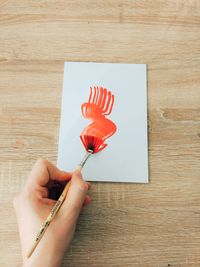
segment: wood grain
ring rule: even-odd
[[[80,218],[75,238],[69,251],[66,255],[63,266],[74,267],[84,266],[97,267],[117,266],[152,267],[200,267],[200,110],[200,6],[199,0],[142,1],[114,0],[100,1],[94,0],[62,1],[26,1],[0,0],[0,152],[0,211],[1,215],[0,234],[0,267],[21,266],[20,248],[15,216],[12,205],[12,200],[16,193],[20,191],[33,164],[38,157],[44,157],[56,163],[57,151],[63,71],[63,61],[78,61],[148,63],[148,102],[150,183],[146,185],[134,184],[93,183],[92,194],[92,203]]]

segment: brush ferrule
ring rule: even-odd
[[[93,152],[94,151],[89,149],[86,153],[78,166],[78,168],[82,169],[89,158],[91,156]]]

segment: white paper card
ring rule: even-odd
[[[84,128],[92,122],[84,118],[81,112],[81,107],[82,103],[87,102],[90,91],[90,86],[101,86],[111,91],[115,97],[112,113],[108,116],[117,126],[117,132],[106,141],[107,147],[98,153],[92,155],[86,164],[82,172],[85,179],[89,181],[135,182],[140,183],[148,183],[148,156],[147,133],[147,97],[146,64],[125,64],[103,63],[95,63],[65,62],[64,71],[64,77],[61,116],[57,166],[64,170],[73,171],[81,160],[85,152],[85,149],[80,139],[80,134]]]

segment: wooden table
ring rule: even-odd
[[[0,267],[21,266],[20,247],[12,200],[22,187],[29,171],[39,156],[56,163],[64,61],[78,61],[148,63],[148,98],[150,183],[146,185],[136,184],[94,183],[91,193],[92,203],[80,218],[76,234],[70,250],[65,257],[64,266],[73,267],[102,267],[121,266],[157,267],[176,266],[187,267],[200,266],[200,97],[200,0],[142,1],[115,0],[43,1],[6,1],[0,0],[0,7],[0,172],[0,210],[1,216]]]

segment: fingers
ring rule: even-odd
[[[46,159],[45,163],[46,161],[46,166],[48,170],[49,176],[50,179],[52,180],[61,181],[59,182],[70,180],[72,175],[72,173],[63,171],[58,169],[57,167],[48,161]]]
[[[60,170],[55,166],[48,161],[43,159],[39,159],[35,164],[31,172],[28,177],[27,183],[26,184],[26,188],[28,189],[40,186],[42,187],[46,186],[49,181],[49,180],[66,181],[70,179],[71,179],[71,173],[65,172]]]
[[[91,197],[87,195],[86,196],[86,197],[83,203],[82,208],[82,209],[86,207],[91,201]]]
[[[43,203],[52,206],[56,203],[53,199],[49,198],[49,190],[48,185],[52,180],[56,180],[62,183],[67,181],[71,179],[71,184],[65,200],[61,208],[61,216],[69,216],[75,221],[78,217],[81,210],[84,207],[90,202],[90,198],[87,194],[87,192],[90,188],[91,184],[83,180],[81,172],[77,170],[72,174],[67,172],[61,171],[55,166],[48,161],[43,159],[39,159],[35,164],[28,178],[25,188],[24,193],[37,198],[43,199]]]
[[[90,200],[89,196],[87,196],[87,192],[90,186],[91,185],[83,180],[81,172],[78,170],[76,170],[73,174],[71,180],[71,184],[65,200],[61,208],[62,209],[62,213],[66,215],[67,217],[69,216],[75,220],[77,219],[80,213],[81,208],[86,204],[87,204],[91,201]]]

